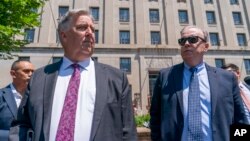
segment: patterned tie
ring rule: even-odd
[[[188,141],[202,141],[203,139],[202,127],[201,114],[200,96],[199,83],[197,73],[197,69],[195,68],[191,68],[190,70],[192,73],[190,81],[189,89],[188,102]]]
[[[56,141],[74,141],[74,135],[75,123],[75,119],[77,104],[78,90],[80,82],[80,68],[78,64],[73,64],[70,66],[74,68],[74,71],[70,79],[66,95],[65,99],[61,116],[57,131],[56,137]]]

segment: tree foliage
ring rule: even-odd
[[[43,0],[0,0],[0,53],[4,53],[11,54],[12,51],[16,51],[17,50],[21,47],[28,43],[28,42],[22,39],[15,38],[18,36],[23,35],[24,35],[24,29],[29,28],[33,28],[40,25],[40,20],[39,18],[41,13],[38,13],[38,9],[44,4]]]

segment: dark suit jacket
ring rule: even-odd
[[[130,91],[126,74],[115,68],[96,62],[95,61],[96,85],[96,97],[94,113],[90,141],[133,141],[137,140],[137,136],[136,131],[132,107],[131,89]],[[36,141],[48,141],[49,139],[50,126],[52,105],[55,86],[58,74],[58,71],[61,65],[62,61],[46,66],[35,71],[32,77],[28,86],[28,91],[25,98],[22,102],[24,105],[23,109],[20,109],[18,115],[18,120],[15,127],[11,128],[9,140],[13,141],[24,141],[24,137],[26,136],[26,131],[29,127],[34,131],[34,135],[33,139]]]
[[[151,130],[151,137],[153,141],[179,141],[181,140],[184,123],[183,114],[183,80],[183,74],[184,64],[182,63],[166,69],[161,70],[158,77],[153,94],[150,112],[151,116],[150,124]],[[212,113],[211,117],[212,137],[213,141],[229,141],[230,133],[230,125],[234,123],[241,123],[245,122],[244,109],[243,111],[242,99],[240,98],[239,89],[236,77],[231,73],[221,69],[217,68],[211,67],[206,64],[210,88],[211,98]]]
[[[16,119],[17,111],[17,106],[13,95],[11,89],[10,85],[8,85],[8,86],[0,90],[0,141],[7,141],[8,139],[9,134],[9,130],[11,126],[11,122],[15,119]]]

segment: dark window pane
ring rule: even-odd
[[[215,13],[212,11],[208,11],[206,12],[207,22],[209,24],[216,24]]]
[[[91,7],[90,10],[90,12],[93,17],[95,21],[99,21],[99,8],[97,7]]]
[[[124,71],[128,73],[132,72],[131,71],[131,59],[129,58],[120,58],[120,70]]]
[[[35,29],[25,29],[24,33],[25,32],[24,40],[25,40],[30,43],[35,41],[34,40]]]
[[[211,3],[212,5],[213,1],[211,0],[204,0],[205,5],[206,4]]]
[[[234,23],[235,25],[239,25],[243,24],[242,21],[241,17],[241,13],[239,12],[233,12],[233,17]]]
[[[230,4],[238,4],[238,0],[230,0]]]
[[[182,23],[188,23],[188,15],[186,10],[180,10],[179,13],[179,22]]]
[[[63,16],[69,11],[69,7],[67,6],[59,6],[59,16],[58,17],[59,19]]]
[[[94,61],[98,61],[98,57],[91,57]]]
[[[246,72],[247,75],[250,75],[250,59],[244,59],[244,61]]]
[[[18,60],[30,61],[30,57],[28,56],[20,56],[19,55]]]
[[[120,8],[119,11],[119,17],[121,22],[129,22],[129,9],[127,8]]]
[[[247,46],[246,38],[245,34],[239,33],[237,35],[238,45],[241,46]]]
[[[217,68],[221,68],[224,64],[225,63],[224,59],[215,59],[215,64]]]
[[[211,33],[209,34],[210,38],[210,42],[212,46],[219,46],[220,44],[219,40],[218,33]]]
[[[149,14],[150,18],[149,16],[150,20],[150,23],[159,23],[159,10],[157,9],[151,9],[149,10]]]
[[[130,32],[128,31],[120,31],[120,44],[130,44]]]
[[[151,44],[161,44],[161,39],[160,32],[156,31],[151,31]]]

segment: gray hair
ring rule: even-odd
[[[180,32],[180,34],[183,34],[184,30],[190,28],[195,28],[201,30],[204,36],[204,40],[207,42],[209,42],[209,35],[207,31],[196,26],[192,25],[187,25],[189,26],[185,26]]]
[[[69,30],[70,27],[73,19],[75,17],[77,17],[81,15],[85,15],[90,16],[93,21],[93,18],[92,17],[87,10],[81,9],[71,9],[73,10],[69,10],[65,15],[60,18],[58,25],[58,32],[62,31],[66,31]]]

